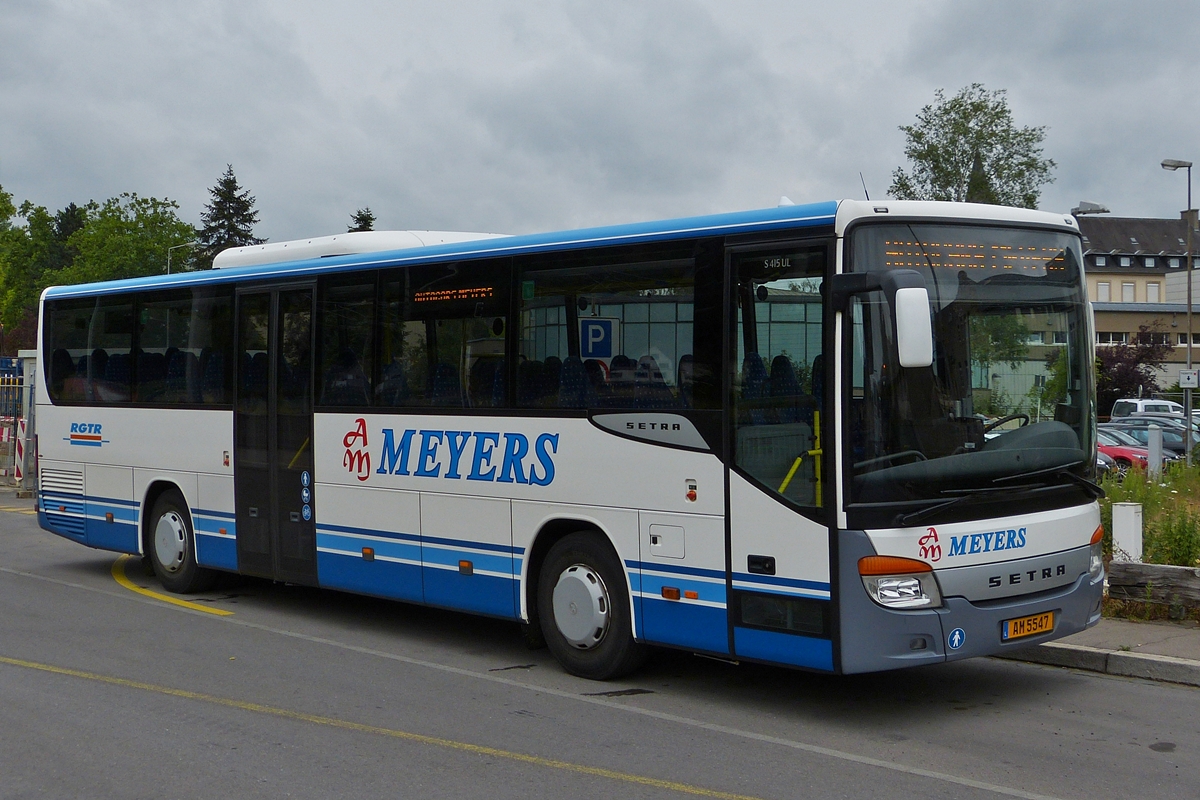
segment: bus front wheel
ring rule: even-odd
[[[566,536],[552,547],[545,560],[538,584],[538,616],[549,649],[567,671],[581,677],[598,680],[606,680],[627,674],[640,666],[646,655],[645,647],[634,642],[629,599],[624,573],[616,556],[607,542],[596,534],[579,532]]]
[[[203,591],[212,588],[216,581],[217,572],[197,566],[195,558],[195,543],[189,515],[182,499],[176,494],[169,492],[158,498],[153,508],[151,519],[149,555],[155,573],[166,590],[176,593],[187,593]]]

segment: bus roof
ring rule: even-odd
[[[47,299],[272,278],[303,278],[318,274],[365,268],[406,265],[457,258],[483,258],[687,238],[765,232],[791,227],[827,227],[841,233],[849,222],[861,218],[882,216],[985,220],[1023,224],[1053,225],[1064,228],[1073,228],[1073,219],[1060,214],[973,204],[905,201],[831,201],[804,205],[786,205],[773,208],[555,232],[509,236],[433,232],[441,243],[423,246],[389,247],[368,252],[314,256],[320,250],[305,246],[312,239],[238,250],[263,254],[277,252],[280,260],[243,266],[96,283],[48,287],[42,294]],[[417,232],[377,232],[397,235],[376,237],[382,246],[385,242],[428,241],[433,237],[420,237]],[[321,237],[328,242],[338,237]]]

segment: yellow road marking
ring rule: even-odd
[[[5,512],[20,513],[30,515],[34,515],[38,512],[35,508],[23,507],[0,506],[0,512]]]
[[[194,610],[221,616],[231,616],[234,612],[223,609],[208,607],[204,605],[183,600],[156,592],[136,585],[126,576],[124,566],[130,556],[126,554],[121,556],[112,564],[111,573],[118,584],[129,590],[157,600]]]
[[[170,696],[287,719],[382,736],[575,773],[668,790],[689,795],[730,800],[759,800],[751,796],[729,793],[683,783],[590,766],[453,740],[300,712],[259,704],[62,667],[0,656],[0,663]]]

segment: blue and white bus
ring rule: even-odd
[[[1093,342],[1077,226],[1071,216],[968,204],[842,201],[538,235],[364,233],[225,251],[210,271],[48,289],[43,293],[39,336],[44,390],[38,395],[39,521],[45,529],[90,547],[146,556],[168,591],[203,592],[224,571],[518,620],[573,674],[604,680],[634,670],[650,645],[827,672],[856,673],[994,654],[1071,634],[1098,622],[1104,573],[1095,468]]]

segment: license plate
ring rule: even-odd
[[[1045,612],[1024,617],[1005,621],[1002,636],[1004,641],[1041,634],[1053,630],[1054,624],[1054,612]]]

